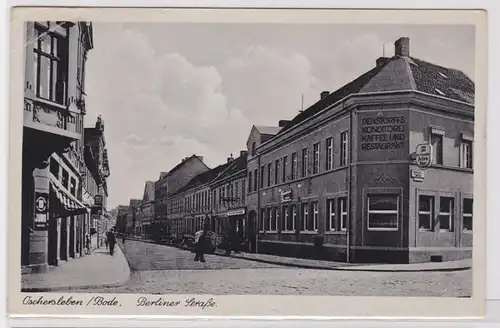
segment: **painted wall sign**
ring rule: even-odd
[[[404,148],[405,144],[404,142],[406,138],[405,127],[406,120],[404,116],[392,116],[388,117],[380,116],[382,117],[364,118],[361,119],[361,132],[360,136],[361,140],[361,150],[366,151],[399,149]]]
[[[240,210],[229,211],[227,212],[227,216],[232,216],[241,215],[245,214],[245,209],[238,209]]]
[[[416,182],[423,182],[425,176],[423,171],[411,170],[411,175],[412,179]]]

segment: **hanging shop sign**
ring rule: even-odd
[[[34,226],[34,230],[47,230],[48,226],[48,215],[49,197],[48,193],[35,192],[35,211]]]
[[[417,165],[421,168],[426,168],[430,166],[432,162],[432,146],[429,144],[419,144],[421,145],[417,145],[415,153],[416,157],[415,161]]]
[[[287,190],[289,191],[285,191],[281,192],[281,201],[284,202],[290,202],[292,199],[292,190]]]
[[[229,211],[227,213],[227,216],[229,216],[244,215],[245,213],[245,209],[241,209],[237,210]]]
[[[102,206],[103,204],[103,196],[101,195],[95,195],[94,198],[94,205],[97,206]]]

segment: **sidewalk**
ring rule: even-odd
[[[122,286],[129,280],[130,274],[130,269],[127,261],[118,243],[115,247],[115,252],[114,256],[109,255],[109,251],[104,247],[94,250],[91,254],[78,259],[74,259],[57,267],[51,268],[48,272],[41,274],[26,274],[22,275],[22,292],[29,292],[71,291],[73,289],[104,288]]]
[[[230,257],[265,263],[302,268],[325,270],[352,271],[381,272],[421,272],[454,271],[467,270],[471,268],[472,260],[470,259],[456,261],[442,262],[415,263],[409,264],[361,264],[340,262],[295,258],[264,254],[246,253],[232,253]],[[227,256],[223,250],[217,250],[215,255],[223,256]]]

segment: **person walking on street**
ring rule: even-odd
[[[113,256],[114,252],[114,250],[116,243],[116,236],[113,230],[111,230],[108,232],[107,239],[107,243],[109,244],[109,248],[110,254],[111,255]]]
[[[91,242],[90,237],[87,233],[85,241],[86,250],[86,254],[89,255],[91,254]]]
[[[194,260],[195,261],[205,262],[204,253],[205,249],[206,237],[207,232],[204,229],[203,232],[198,239],[195,250],[196,254]]]

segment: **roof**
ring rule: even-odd
[[[214,168],[199,174],[193,178],[185,185],[178,190],[174,195],[180,194],[184,192],[202,185],[208,183],[212,181],[216,178],[227,168],[233,163],[229,162],[218,166]]]
[[[383,63],[375,67],[317,102],[296,116],[278,132],[281,134],[351,94],[371,92],[397,91],[410,90],[418,91],[437,96],[446,97],[450,99],[467,103],[473,106],[474,102],[474,82],[462,72],[456,69],[446,68],[415,58],[396,55],[383,61]]]
[[[255,127],[261,134],[276,135],[281,129],[280,127],[270,126],[255,126]]]
[[[165,174],[164,173],[166,172],[162,172],[160,176],[160,180],[161,180],[169,176],[170,176],[178,170],[185,164],[192,159],[196,158],[203,162],[200,157],[194,154],[194,155],[191,156],[186,158],[179,163],[175,166],[169,171]]]
[[[227,169],[220,174],[217,178],[217,180],[221,180],[231,176],[247,168],[247,155],[245,154],[240,156],[231,162],[231,165],[227,167]]]

